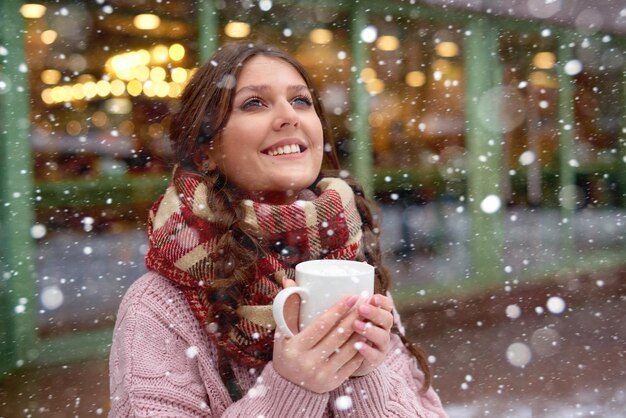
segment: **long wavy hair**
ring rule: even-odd
[[[336,153],[333,136],[324,114],[319,96],[308,73],[298,61],[287,53],[272,46],[249,43],[230,43],[219,48],[207,63],[198,69],[184,90],[178,104],[178,109],[173,113],[170,128],[170,135],[176,163],[203,176],[207,184],[209,191],[207,203],[215,215],[214,219],[219,236],[216,250],[217,279],[214,283],[211,314],[220,327],[221,332],[227,332],[236,320],[236,311],[241,302],[248,283],[254,278],[256,261],[268,250],[243,221],[243,213],[239,204],[241,198],[222,173],[217,170],[205,173],[198,164],[201,145],[210,144],[227,124],[232,110],[236,83],[243,67],[250,58],[260,55],[285,61],[298,71],[310,89],[315,110],[322,124],[324,148],[322,167],[319,178],[342,176],[355,192],[357,208],[363,221],[363,241],[361,259],[376,267],[376,292],[384,294],[391,288],[391,277],[383,263],[379,244],[380,216],[378,209],[372,201],[366,198],[362,188],[356,180],[342,173]],[[424,352],[399,333],[406,346],[416,359],[425,376],[423,391],[429,387],[431,380],[430,369]]]

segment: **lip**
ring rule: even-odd
[[[280,157],[297,156],[301,155],[307,151],[308,147],[306,141],[296,137],[290,138],[285,138],[272,144],[261,151],[263,155],[269,156],[268,151],[274,148],[292,144],[299,145],[302,151],[298,154],[285,154],[274,156],[276,157]]]

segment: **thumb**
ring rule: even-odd
[[[294,334],[298,333],[299,329],[299,319],[300,301],[300,297],[297,293],[289,297],[285,303],[284,310],[284,316],[287,324],[290,329]],[[295,281],[290,279],[283,279],[283,288],[295,287],[296,285]]]

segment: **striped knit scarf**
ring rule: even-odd
[[[214,216],[207,203],[208,188],[201,176],[176,168],[170,185],[151,209],[148,222],[149,250],[146,256],[146,266],[177,284],[182,290],[197,319],[213,340],[229,357],[249,367],[263,367],[272,357],[274,323],[271,312],[271,302],[280,289],[282,277],[294,278],[295,265],[302,261],[324,258],[341,259],[355,259],[362,243],[361,219],[356,208],[353,191],[347,183],[337,178],[324,178],[317,183],[318,197],[311,201],[300,200],[288,205],[272,205],[245,200],[241,202],[245,216],[244,221],[260,232],[265,252],[256,264],[256,274],[248,280],[243,302],[236,311],[238,320],[224,333],[217,331],[211,307],[211,285],[215,277],[216,246],[218,238],[213,222]]]

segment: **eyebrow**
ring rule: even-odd
[[[261,93],[270,90],[270,86],[266,84],[259,85],[248,85],[241,88],[235,93],[235,96],[247,91],[251,91],[255,93]],[[287,90],[291,92],[300,92],[304,90],[309,92],[309,88],[303,84],[299,84],[297,85],[291,85],[287,86]]]

